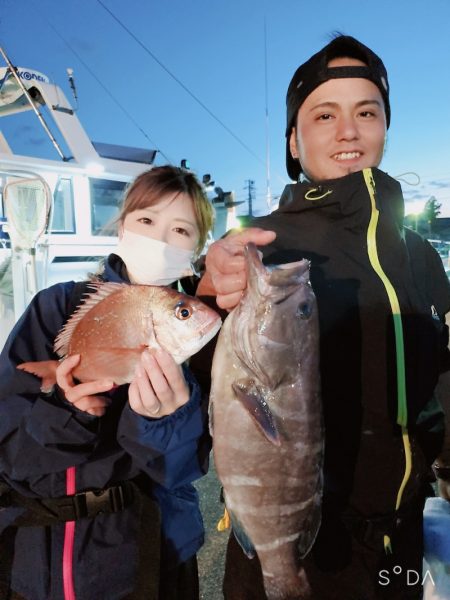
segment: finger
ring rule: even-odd
[[[158,354],[163,356],[161,359],[164,363],[164,352],[157,350],[154,356],[147,351],[142,354],[142,362],[149,379],[152,389],[158,400],[161,400],[160,396],[168,392],[170,389],[169,385],[161,366],[156,358]]]
[[[113,381],[106,379],[108,380],[98,380],[79,384],[64,388],[65,387],[60,386],[65,396],[68,401],[74,403],[86,396],[91,396],[104,393],[111,390],[115,385]]]
[[[82,398],[73,404],[77,409],[88,413],[97,416],[101,416],[105,413],[107,408],[111,404],[112,400],[103,396],[91,396]]]
[[[233,243],[233,241],[224,239],[225,240],[220,240],[211,245],[209,249],[205,260],[207,272],[214,274],[215,273],[233,273],[241,270],[245,268],[245,263],[243,253],[245,246]]]
[[[258,228],[249,228],[244,230],[233,233],[211,245],[206,256],[206,270],[212,272],[231,273],[245,269],[245,264],[243,254],[244,248],[247,243],[252,242],[258,245],[265,245],[273,241],[276,236],[275,232]]]
[[[149,376],[147,368],[143,364],[139,364],[136,369],[135,373],[135,377],[132,383],[131,396],[129,391],[129,399],[131,408],[136,412],[140,414],[144,414],[157,415],[161,409],[161,405],[153,389]],[[152,358],[153,362],[148,360],[148,369],[157,369],[157,363]]]
[[[276,237],[276,233],[270,230],[266,230],[256,227],[251,227],[240,230],[235,233],[234,232],[225,238],[223,239],[225,240],[233,238],[233,242],[244,246],[250,242],[253,242],[255,245],[260,246],[266,245],[272,242]]]
[[[64,359],[58,366],[56,370],[56,378],[58,386],[63,389],[73,384],[73,378],[71,374],[72,371],[80,361],[80,354],[75,354]]]
[[[182,367],[176,363],[173,357],[169,353],[162,349],[159,349],[155,352],[154,357],[159,366],[166,381],[171,390],[176,394],[184,391],[187,387],[183,372]]]
[[[218,306],[223,309],[230,311],[235,308],[240,301],[242,297],[242,290],[237,292],[225,294],[221,294],[217,295],[216,300]]]
[[[242,270],[241,272],[226,275],[222,274],[212,275],[212,281],[218,295],[233,294],[237,292],[241,292],[245,289],[247,284],[247,280],[246,271]]]

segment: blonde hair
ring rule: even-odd
[[[199,233],[199,240],[195,250],[198,256],[205,245],[209,231],[213,228],[214,218],[214,210],[205,193],[201,184],[192,172],[170,165],[156,166],[140,175],[129,185],[126,191],[122,207],[116,222],[122,225],[128,213],[157,204],[162,197],[169,194],[174,194],[174,198],[181,193],[187,194],[192,200]]]

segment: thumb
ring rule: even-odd
[[[272,242],[276,237],[276,233],[271,230],[265,230],[261,228],[253,227],[242,230],[237,230],[234,234],[234,229],[226,239],[244,246],[251,242],[258,246],[266,245]]]

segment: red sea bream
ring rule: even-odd
[[[111,379],[118,385],[129,382],[133,379],[135,370],[144,350],[162,348],[172,355],[176,363],[181,363],[202,348],[219,330],[221,323],[219,315],[196,298],[178,292],[168,287],[111,283],[93,283],[94,293],[90,294],[69,319],[55,340],[55,352],[62,357],[80,353],[80,361],[73,371],[74,377],[83,382],[106,378]],[[55,375],[58,360],[22,363],[18,368],[32,373],[42,378],[42,390],[48,390],[56,382]]]

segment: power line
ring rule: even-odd
[[[107,87],[98,77],[81,57],[79,54],[59,32],[51,22],[37,10],[33,0],[29,0],[35,9],[41,17],[53,31],[69,49],[97,82],[112,100],[124,113],[150,143],[165,159],[169,163],[173,162],[146,133],[139,124],[123,105],[119,102]]]
[[[264,165],[264,161],[240,138],[192,92],[176,75],[172,73],[152,51],[126,26],[101,0],[96,0],[104,9],[135,41],[161,68],[185,90],[205,111],[229,133],[233,138],[257,160]]]

